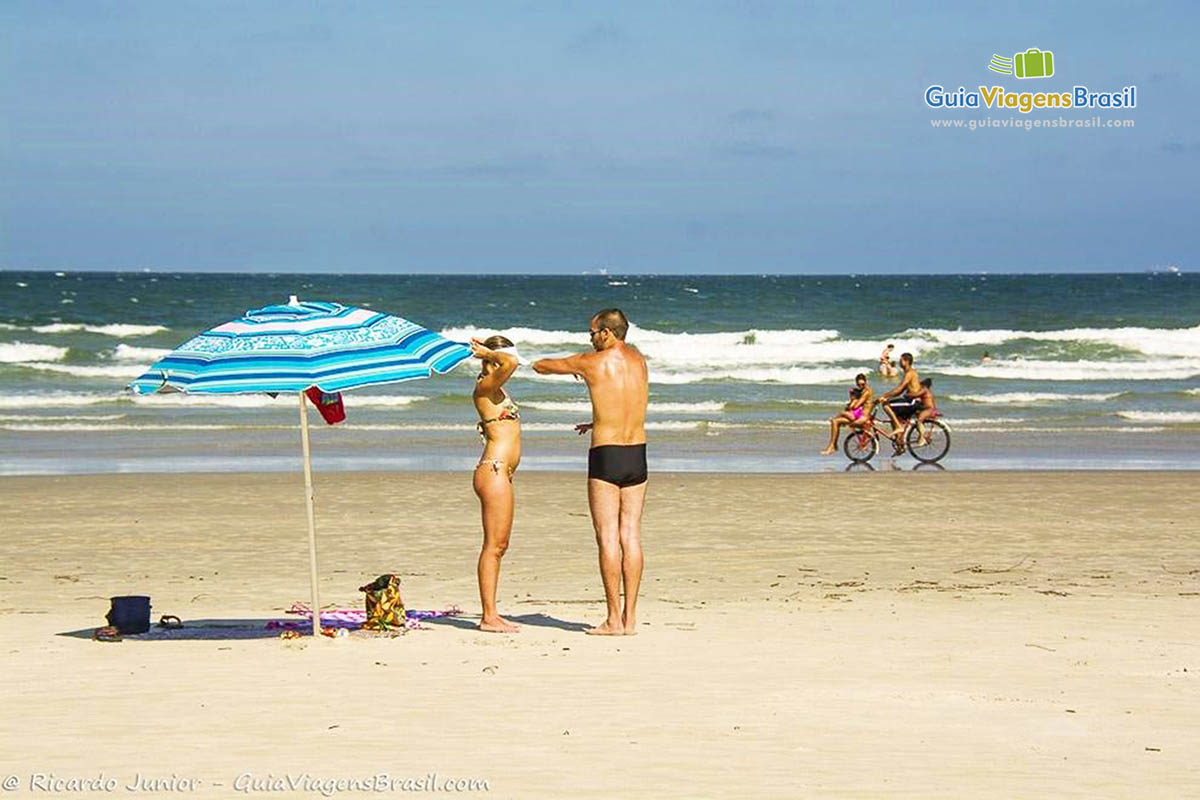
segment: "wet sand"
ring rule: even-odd
[[[322,600],[337,607],[360,607],[357,586],[386,571],[400,572],[409,608],[463,607],[465,614],[401,636],[284,641],[260,627],[309,594],[302,483],[298,475],[121,475],[0,479],[0,619],[4,627],[0,776],[47,780],[90,779],[190,781],[191,791],[159,787],[159,795],[234,797],[252,780],[334,781],[390,778],[487,779],[492,797],[1135,797],[1200,795],[1200,681],[1200,502],[1196,472],[916,473],[770,476],[671,474],[654,475],[645,522],[646,569],[639,636],[593,639],[579,630],[602,619],[602,597],[581,475],[519,473],[517,524],[502,576],[501,611],[525,624],[517,636],[475,632],[478,509],[464,474],[344,472],[316,476]],[[176,613],[189,624],[182,637],[100,644],[87,638],[116,594],[151,594],[154,617]],[[259,795],[317,796],[283,790]],[[338,796],[369,796],[348,786]]]

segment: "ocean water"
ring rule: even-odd
[[[186,470],[291,470],[298,464],[296,400],[255,395],[216,398],[167,396],[134,399],[123,386],[157,358],[202,330],[292,294],[396,313],[457,339],[496,332],[510,336],[528,359],[585,349],[590,314],[601,308],[621,307],[634,324],[628,339],[647,355],[653,378],[648,430],[655,469],[797,471],[843,469],[845,458],[820,458],[828,416],[840,408],[856,372],[867,371],[877,391],[892,385],[873,371],[884,343],[914,354],[920,374],[930,377],[955,439],[945,469],[1092,468],[1200,469],[1200,276],[1190,274],[871,276],[489,276],[10,272],[0,273],[0,474]],[[480,449],[469,396],[475,372],[469,363],[448,376],[347,393],[348,424],[314,430],[314,462],[318,469],[470,469]],[[508,387],[522,405],[527,469],[581,469],[586,444],[570,430],[590,415],[585,388],[570,378],[542,377],[522,369]],[[878,459],[875,468],[910,468],[911,461]]]

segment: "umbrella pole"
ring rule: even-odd
[[[320,636],[320,614],[315,526],[314,500],[311,471],[308,420],[306,410],[305,392],[299,392],[299,405],[305,486],[305,494],[309,539],[311,602],[313,631],[314,639]]]

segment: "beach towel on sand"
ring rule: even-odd
[[[365,627],[368,617],[363,609],[328,609],[321,612],[320,619],[322,628],[342,628],[353,630]],[[402,618],[404,622],[395,628],[404,630],[424,629],[420,621],[458,615],[463,613],[456,605],[443,610],[425,610],[407,609]],[[290,630],[306,633],[311,632],[311,626],[303,622],[290,620],[269,620],[265,626],[267,630]],[[286,612],[310,621],[312,617],[311,608],[307,603],[295,602]]]

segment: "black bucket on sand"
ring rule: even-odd
[[[116,628],[122,634],[139,634],[147,632],[150,627],[150,596],[117,596],[111,598],[111,607],[106,617],[110,625]]]

